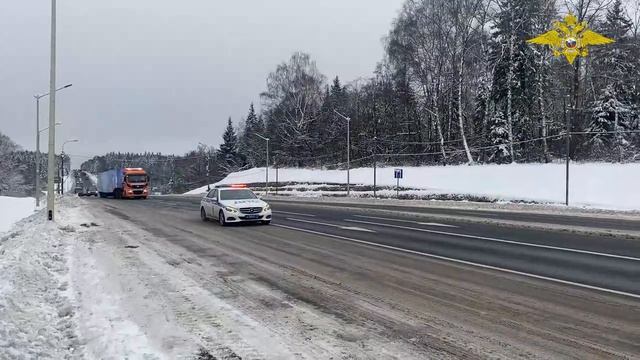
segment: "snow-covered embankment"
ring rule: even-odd
[[[496,201],[528,201],[563,204],[565,199],[565,165],[557,163],[544,164],[479,165],[403,167],[404,177],[400,182],[400,187],[412,189],[407,191],[407,195],[451,194],[483,197]],[[570,200],[572,205],[600,208],[626,210],[640,210],[640,193],[637,189],[640,178],[640,163],[629,164],[586,163],[570,165]],[[306,169],[284,168],[278,170],[278,183],[317,184],[345,184],[347,178],[345,170]],[[244,183],[263,183],[265,179],[265,168],[257,168],[230,174],[217,184]],[[357,168],[351,170],[351,183],[358,185],[373,185],[373,168]],[[377,186],[396,186],[393,166],[377,169]],[[276,178],[275,169],[269,169],[269,182],[274,183]],[[198,194],[206,192],[206,186],[189,192],[188,194]]]
[[[9,230],[14,223],[32,214],[35,208],[35,198],[21,198],[0,196],[0,234]]]

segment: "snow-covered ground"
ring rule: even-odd
[[[34,212],[35,206],[35,198],[20,198],[0,196],[0,234],[10,229],[14,223],[28,216]]]
[[[411,195],[446,194],[482,197],[497,201],[531,201],[543,203],[565,203],[565,164],[553,164],[517,164],[503,165],[403,167],[404,177],[400,182],[401,187],[408,188]],[[570,205],[599,208],[625,210],[640,210],[640,191],[636,191],[640,178],[640,164],[583,163],[570,165]],[[301,169],[286,168],[278,170],[278,182],[283,183],[314,184],[346,184],[346,170]],[[263,183],[265,178],[265,168],[257,168],[231,174],[217,184],[244,183]],[[351,184],[373,185],[373,168],[358,168],[351,170]],[[395,186],[394,167],[378,168],[377,175],[377,185],[382,186]],[[206,192],[206,186],[189,192],[186,194],[198,194]],[[269,169],[269,182],[275,182],[275,169]],[[387,191],[391,196],[394,191]]]

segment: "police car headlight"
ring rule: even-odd
[[[238,211],[238,209],[233,207],[225,206],[227,207],[224,207],[225,210],[232,213],[237,213]]]
[[[266,211],[272,210],[271,209],[270,205],[267,204],[264,208],[263,210]]]

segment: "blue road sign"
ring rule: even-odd
[[[397,179],[402,179],[403,177],[403,169],[395,169],[394,172],[394,178]]]

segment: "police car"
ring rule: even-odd
[[[253,222],[259,222],[266,225],[270,224],[272,217],[272,213],[270,205],[258,198],[255,193],[243,185],[232,185],[213,188],[201,201],[200,211],[202,220],[207,221],[214,219],[218,221],[220,225],[224,226],[230,223]]]

